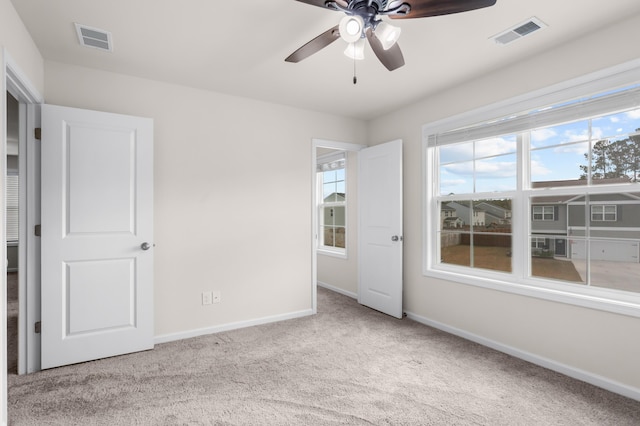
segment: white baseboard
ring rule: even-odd
[[[589,372],[537,355],[503,344],[433,320],[411,313],[407,312],[407,317],[415,321],[438,329],[474,342],[554,371],[624,396],[632,399],[640,401],[640,389],[629,386]]]
[[[309,309],[307,310],[293,312],[285,314],[232,323],[225,324],[217,326],[201,328],[182,332],[165,334],[154,337],[154,344],[159,344],[206,335],[248,327],[276,322],[312,315],[313,311]]]
[[[347,291],[338,287],[319,281],[317,281],[317,285],[319,286],[346,296],[353,298],[353,299],[357,299],[357,294],[352,292]]]

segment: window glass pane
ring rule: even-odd
[[[507,191],[516,189],[516,171],[517,167],[515,154],[510,154],[476,161],[476,185],[475,192],[486,192]]]
[[[473,142],[463,142],[465,143],[460,143],[442,146],[438,148],[439,156],[439,161],[441,165],[457,162],[463,162],[472,160],[474,157],[474,149]]]
[[[344,227],[346,223],[345,218],[345,207],[343,206],[335,206],[332,210],[333,213],[334,225]]]
[[[507,272],[511,272],[511,199],[506,199],[495,200],[457,201],[441,203],[441,223],[440,228],[441,262],[458,265]]]
[[[334,207],[324,207],[323,210],[323,224],[329,226],[330,226],[334,225],[334,221],[335,217],[334,212]]]
[[[583,277],[585,277],[586,267],[583,261],[570,259],[571,255],[568,251],[568,246],[572,249],[579,247],[581,243],[577,240],[573,240],[569,242],[565,236],[551,235],[547,235],[541,236],[531,236],[531,273],[533,277],[545,278],[569,282],[582,283],[586,282]],[[584,240],[580,240],[583,247],[584,245]]]
[[[476,141],[475,144],[475,158],[478,159],[511,153],[515,153],[517,150],[517,135],[506,135],[504,136],[494,137]]]
[[[337,200],[339,201],[343,201],[346,199],[346,195],[345,182],[343,181],[340,181],[336,182],[336,188],[335,186],[336,193],[340,194],[341,199]]]
[[[531,180],[533,188],[540,187],[549,187],[563,185],[559,182],[568,182],[572,181],[576,184],[585,184],[587,175],[587,163],[589,148],[589,142],[564,144],[536,150],[532,150],[530,154],[530,168]]]
[[[559,146],[576,142],[589,141],[589,120],[583,120],[539,129],[531,130],[531,149],[535,149],[554,146]]]
[[[473,161],[467,161],[469,162],[464,162],[445,165],[440,168],[440,194],[444,195],[455,194],[473,193]]]
[[[470,253],[469,234],[462,231],[458,232],[451,232],[445,231],[441,233],[440,241],[441,245],[441,263],[450,264],[462,266],[471,266],[470,260],[471,258]],[[466,244],[463,243],[463,235],[465,236]]]
[[[324,202],[333,202],[337,201],[337,195],[336,186],[335,182],[332,182],[328,183],[324,183],[323,186],[323,198]]]
[[[341,248],[345,248],[346,247],[345,242],[345,228],[343,227],[336,227],[335,230],[335,247]]]
[[[325,227],[323,233],[324,240],[323,243],[324,246],[334,247],[335,245],[335,228],[333,227]]]
[[[639,240],[635,239],[625,239],[617,240],[592,238],[589,242],[590,252],[590,284],[594,286],[634,292],[640,292],[640,280],[637,279],[640,275],[640,263],[638,263],[638,246]]]
[[[636,132],[640,127],[640,109],[636,109],[630,111],[622,112],[604,116],[593,119],[592,124],[592,131],[596,138],[609,138],[621,135],[627,135]]]

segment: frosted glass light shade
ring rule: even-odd
[[[339,30],[341,38],[348,43],[353,43],[357,41],[361,38],[364,27],[364,22],[361,17],[356,15],[342,17],[339,26]]]
[[[364,54],[365,40],[361,38],[354,43],[349,43],[347,47],[344,52],[346,56],[352,59],[359,60],[364,60]]]
[[[387,50],[395,44],[399,38],[401,32],[401,28],[388,24],[385,22],[380,22],[377,26],[375,32],[376,36],[380,41],[382,45],[383,49]]]

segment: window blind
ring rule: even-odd
[[[19,197],[18,176],[16,175],[8,175],[6,178],[6,237],[7,241],[18,241],[19,237],[19,216],[18,201]]]
[[[317,171],[320,172],[345,168],[346,161],[345,152],[340,152],[338,153],[333,153],[321,156],[317,160]]]
[[[640,85],[635,85],[625,89],[603,95],[599,95],[562,104],[547,108],[543,108],[526,113],[502,118],[492,121],[428,136],[428,146],[433,147],[467,141],[478,140],[521,132],[603,115],[637,108],[640,109]]]

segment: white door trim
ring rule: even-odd
[[[20,170],[21,180],[19,201],[21,208],[19,256],[19,270],[25,270],[19,276],[20,281],[19,286],[20,295],[19,318],[18,322],[20,339],[19,344],[19,372],[24,373],[27,369],[27,352],[33,342],[27,341],[25,330],[27,329],[27,318],[34,308],[27,301],[25,294],[31,295],[34,291],[28,291],[37,285],[26,277],[34,277],[33,271],[28,270],[27,251],[29,242],[22,241],[29,226],[24,219],[28,213],[28,209],[22,207],[27,199],[27,188],[23,184],[23,175],[28,179],[33,168],[20,156]],[[2,93],[1,110],[6,112],[6,91],[10,92],[21,104],[21,136],[19,149],[23,152],[29,136],[26,132],[25,124],[29,118],[24,118],[24,113],[27,109],[26,106],[42,103],[42,97],[5,48],[2,51],[4,77],[0,82],[0,88]],[[0,356],[1,381],[0,390],[0,423],[5,425],[8,421],[7,402],[7,349],[6,332],[2,332],[2,336]],[[6,127],[2,126],[0,133],[0,143],[2,155],[6,158]],[[2,312],[1,326],[6,330],[6,297],[1,297],[0,312]],[[6,288],[6,263],[2,261],[0,271],[2,278],[3,288]],[[0,239],[2,247],[3,258],[6,258],[6,236],[4,230]],[[0,176],[6,175],[6,159],[0,162]],[[4,192],[2,190],[2,212],[0,216],[4,222],[4,207],[6,203]],[[4,118],[1,122],[5,122]]]
[[[312,223],[311,230],[312,252],[312,313],[317,314],[317,231],[318,227],[317,196],[317,148],[329,148],[339,150],[357,152],[368,146],[359,144],[341,142],[314,138],[312,139],[311,172],[312,195],[311,199]]]

